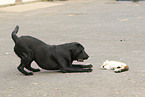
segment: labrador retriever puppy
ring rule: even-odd
[[[23,36],[19,37],[16,35],[19,29],[19,26],[16,26],[16,27],[12,33],[12,38],[15,43],[14,51],[19,58],[21,59],[21,63],[20,64],[17,68],[19,71],[25,75],[33,75],[33,72],[36,72],[40,71],[40,69],[35,69],[31,67],[32,60],[33,61],[35,61],[38,65],[40,67],[43,69],[48,70],[58,70],[64,73],[69,72],[91,72],[92,70],[92,66],[91,64],[87,65],[74,65],[72,64],[74,60],[80,61],[82,62],[90,57],[88,55],[84,50],[84,47],[79,43],[75,42],[58,45],[49,45],[45,43],[40,40],[30,36]],[[31,71],[33,71],[32,72],[26,72],[24,69],[25,68]]]

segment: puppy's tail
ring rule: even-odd
[[[17,25],[11,35],[12,38],[15,43],[16,43],[16,41],[18,38],[18,36],[16,35],[19,29],[19,26]]]

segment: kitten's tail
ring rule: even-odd
[[[124,69],[120,70],[123,71],[128,71],[129,69],[129,67],[127,66],[125,66]]]
[[[129,67],[128,66],[124,66],[124,68],[115,69],[114,72],[116,73],[125,72],[123,71],[128,71],[129,69]]]
[[[17,25],[11,35],[12,38],[15,43],[16,43],[16,41],[18,38],[18,36],[16,35],[19,29],[19,26]]]

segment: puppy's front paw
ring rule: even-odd
[[[87,69],[86,68],[87,72],[92,72],[94,70],[92,69]]]
[[[94,66],[90,64],[86,64],[88,65],[84,65],[84,68],[92,68]]]
[[[92,68],[94,66],[90,64],[89,67],[90,68]]]

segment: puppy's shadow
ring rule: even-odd
[[[46,74],[47,73],[52,74],[61,73],[60,70],[46,70],[40,69],[41,71],[37,73]]]

